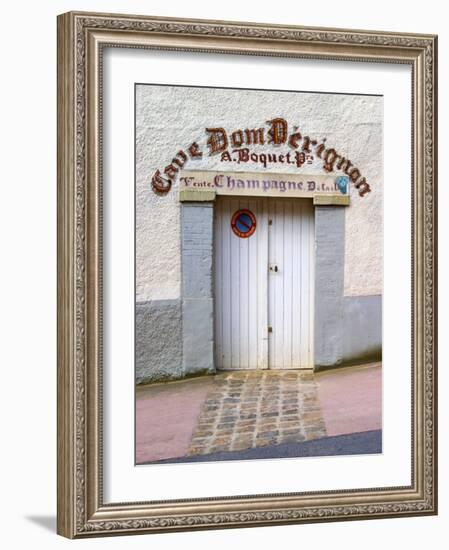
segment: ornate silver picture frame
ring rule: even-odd
[[[58,16],[58,526],[58,533],[69,538],[129,534],[409,516],[437,514],[437,194],[437,36],[429,35],[334,29],[92,13],[71,12]],[[411,223],[408,229],[411,244],[409,274],[411,282],[411,310],[402,313],[408,319],[411,347],[402,357],[409,374],[410,416],[407,428],[410,432],[409,462],[410,484],[362,485],[356,487],[298,491],[292,483],[292,491],[267,491],[262,481],[258,492],[187,497],[180,487],[179,496],[156,497],[149,482],[147,498],[114,501],[104,497],[112,471],[106,464],[108,448],[104,443],[110,408],[104,406],[107,389],[104,384],[109,358],[104,352],[104,331],[110,295],[104,292],[104,282],[108,277],[104,260],[104,244],[109,226],[104,224],[105,199],[104,144],[105,138],[104,95],[110,82],[105,79],[104,55],[107,50],[130,52],[187,52],[209,56],[235,56],[247,63],[257,58],[321,61],[358,65],[367,64],[400,65],[410,68],[410,145],[409,188],[411,200],[407,205]],[[311,196],[317,205],[348,205],[348,197]],[[206,198],[191,198],[187,189],[182,190],[185,201],[210,200]],[[125,367],[134,378],[134,356]],[[159,191],[164,192],[164,179],[158,179]],[[363,182],[360,195],[370,193]],[[134,405],[134,395],[126,397]]]

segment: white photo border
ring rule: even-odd
[[[242,70],[242,56],[231,55],[113,48],[103,50],[104,99],[103,212],[104,228],[104,353],[103,374],[104,432],[104,502],[142,501],[149,497],[147,487],[151,487],[151,500],[187,499],[266,494],[280,494],[383,487],[409,486],[411,482],[411,319],[411,154],[409,146],[412,134],[411,105],[411,69],[408,65],[263,57],[243,58],[245,66]],[[130,427],[134,425],[134,270],[134,83],[150,82],[162,84],[205,85],[228,87],[262,89],[267,73],[274,82],[283,82],[279,90],[299,90],[300,85],[307,81],[307,88],[300,91],[378,94],[384,96],[384,155],[385,167],[384,190],[384,283],[383,344],[384,414],[382,455],[371,455],[159,465],[134,466],[134,434]]]

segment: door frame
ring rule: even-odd
[[[267,227],[266,244],[266,276],[259,280],[258,283],[262,288],[258,291],[266,294],[266,307],[263,308],[264,313],[263,317],[259,320],[259,325],[265,333],[260,339],[258,346],[259,353],[264,356],[258,359],[258,365],[257,369],[223,369],[218,367],[218,354],[216,333],[217,313],[216,300],[217,302],[216,288],[217,272],[216,259],[217,211],[216,204],[214,206],[213,243],[213,259],[212,266],[213,272],[213,313],[214,325],[213,329],[214,339],[214,360],[217,371],[232,370],[244,371],[245,370],[298,370],[298,368],[277,369],[270,366],[269,360],[270,356],[270,337],[268,332],[269,314],[269,219],[266,220]],[[315,259],[314,248],[313,246],[311,264],[312,262],[309,288],[311,293],[311,297],[309,311],[309,330],[308,346],[309,364],[304,367],[298,367],[302,370],[313,369],[314,361],[314,311],[315,293],[314,276],[315,272],[314,265]],[[241,195],[226,195],[215,199],[220,201],[229,200],[232,202],[248,202],[252,200],[260,201],[266,216],[269,217],[269,205],[279,200],[288,201],[312,202],[310,198],[293,198],[265,197],[257,197]],[[315,225],[314,221],[315,217],[313,211],[313,222],[311,238],[314,244],[315,240],[314,229]]]

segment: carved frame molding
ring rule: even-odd
[[[249,526],[432,514],[437,512],[436,364],[437,336],[436,256],[437,246],[436,223],[436,186],[437,36],[209,21],[71,12],[58,17],[58,533],[73,538],[98,535]],[[274,495],[257,495],[157,502],[104,504],[102,497],[102,340],[102,264],[101,121],[102,49],[107,46],[228,53],[409,64],[412,68],[412,175],[412,331],[412,485],[407,487],[384,488]]]

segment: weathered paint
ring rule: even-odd
[[[136,383],[142,383],[181,378],[183,376],[182,365],[182,339],[181,300],[153,300],[145,302],[136,303],[135,341],[136,357]]]
[[[315,316],[314,360],[315,368],[337,366],[342,363],[343,355],[343,338],[342,307],[344,283],[345,212],[344,208],[332,206],[315,206]]]
[[[214,324],[212,283],[213,279],[212,253],[213,247],[213,203],[187,203],[182,207],[181,224],[181,239],[182,247],[181,251],[182,273],[182,317],[183,321],[182,338],[182,371],[184,376],[194,374],[215,372],[213,328]]]
[[[318,369],[380,360],[382,347],[382,296],[343,296],[345,270],[343,250],[345,245],[344,238],[344,212],[340,207],[323,206],[315,208],[315,243],[316,249],[315,272],[315,368]]]
[[[329,174],[315,175],[306,173],[296,174],[266,172],[268,173],[235,171],[196,171],[184,170],[180,176],[178,185],[180,194],[189,190],[193,196],[196,192],[200,196],[207,191],[222,195],[253,197],[308,198],[324,194],[342,196],[343,192],[336,182],[342,178]],[[344,178],[346,182],[347,187],[347,178]]]
[[[344,297],[342,305],[343,309],[343,364],[358,364],[370,361],[380,361],[382,356],[382,295],[375,295],[373,296],[366,296]]]
[[[382,98],[377,97],[251,90],[242,90],[143,85],[136,87],[136,281],[138,301],[179,298],[181,277],[180,208],[176,187],[166,196],[158,196],[151,190],[150,177],[155,170],[171,161],[171,155],[189,143],[197,136],[201,147],[207,151],[205,128],[220,121],[227,131],[243,127],[254,128],[262,121],[271,119],[274,113],[290,121],[297,120],[304,134],[320,139],[327,138],[326,143],[357,163],[371,186],[371,192],[360,198],[357,190],[350,186],[351,206],[346,209],[344,294],[362,296],[382,293],[382,233],[378,230],[382,225]],[[242,164],[220,162],[220,154],[189,160],[189,170],[246,170],[264,174],[284,172],[323,175],[322,160],[318,159],[298,169],[295,165],[279,164],[265,166],[250,162]],[[267,152],[266,145],[254,145],[254,152]]]
[[[210,120],[222,119],[227,131],[246,122],[250,128],[275,112],[289,120],[297,119],[304,131],[321,139],[326,136],[328,145],[334,144],[347,158],[356,159],[371,185],[371,192],[361,198],[351,183],[349,194],[315,198],[315,219],[317,223],[317,240],[315,311],[315,367],[326,367],[378,356],[381,348],[381,301],[374,297],[382,293],[382,181],[381,147],[382,125],[382,99],[377,97],[328,95],[301,93],[149,86],[137,86],[136,114],[136,376],[139,381],[175,378],[214,370],[214,305],[212,289],[212,224],[215,193],[201,190],[193,203],[193,194],[176,188],[163,197],[152,192],[148,178],[152,171],[169,162],[168,151],[180,149],[195,134],[200,139]],[[225,165],[217,155],[191,159],[189,167],[196,170],[247,170],[265,175],[279,173],[279,165],[262,166],[256,163]],[[322,162],[314,161],[301,167],[282,165],[283,172],[323,175]],[[189,224],[189,216],[200,218],[203,229],[197,233]],[[255,144],[254,151],[261,153],[267,148]]]

